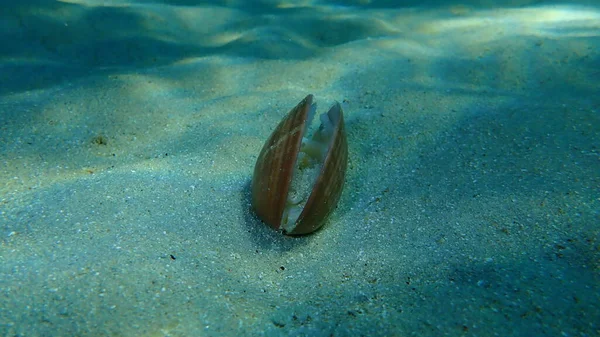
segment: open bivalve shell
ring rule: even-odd
[[[313,104],[313,95],[308,95],[294,108],[282,120],[265,143],[256,162],[252,182],[252,207],[261,220],[275,229],[289,235],[301,235],[313,232],[321,227],[329,215],[335,208],[340,198],[345,180],[348,153],[343,114],[340,104],[336,102],[330,110],[320,116],[321,124],[309,138],[306,134],[316,111],[316,104]]]

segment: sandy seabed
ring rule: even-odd
[[[598,336],[600,330],[600,8],[591,1],[479,1],[475,2],[401,1],[218,1],[170,0],[158,1],[28,0],[2,4],[0,24],[0,336]],[[338,100],[344,109],[350,156],[345,188],[340,203],[322,230],[301,238],[285,237],[261,223],[250,210],[249,188],[255,161],[262,145],[282,117],[309,93],[314,94],[321,112]]]

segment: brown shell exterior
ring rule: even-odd
[[[261,150],[254,171],[252,183],[252,205],[257,215],[267,224],[276,229],[280,229],[282,217],[284,211],[297,157],[300,150],[302,139],[313,97],[309,95],[289,112],[273,132]],[[314,184],[310,194],[293,231],[284,233],[290,235],[299,235],[308,234],[320,228],[329,214],[335,209],[340,198],[345,179],[348,153],[343,114],[341,106],[337,103],[327,112],[334,125],[334,131],[329,148],[319,175]]]
[[[308,115],[313,99],[313,95],[309,95],[289,112],[276,128],[263,146],[256,163],[252,181],[252,205],[256,213],[263,222],[276,229],[280,228],[294,169],[295,162],[299,152]]]

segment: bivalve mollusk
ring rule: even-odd
[[[341,195],[344,183],[348,157],[347,140],[341,106],[337,102],[325,113],[320,116],[321,125],[309,137],[307,134],[316,111],[316,105],[313,101],[313,95],[308,95],[286,115],[267,140],[260,153],[254,169],[251,191],[252,205],[255,212],[263,222],[287,235],[300,235],[312,233],[321,227],[329,215],[336,207]]]

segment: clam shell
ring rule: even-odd
[[[297,157],[301,147],[303,135],[307,126],[308,115],[313,101],[313,95],[308,95],[284,117],[263,146],[256,163],[252,181],[252,206],[255,212],[262,221],[277,230],[281,229],[283,215],[293,175]],[[296,221],[296,226],[289,232],[283,232],[289,235],[299,235],[311,233],[321,227],[330,213],[335,209],[340,198],[344,184],[348,153],[342,109],[338,102],[327,112],[333,125],[333,133],[319,174],[314,184],[302,211]]]

